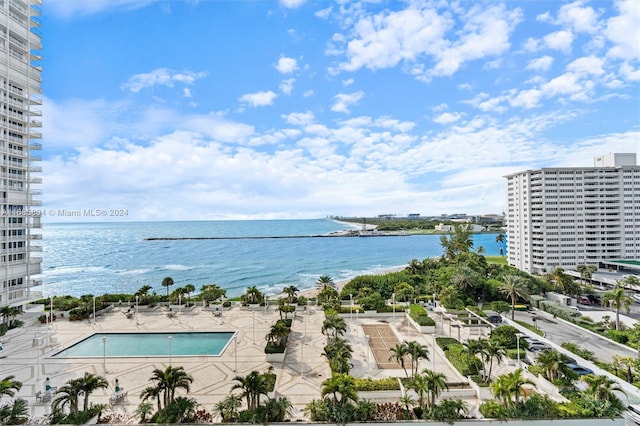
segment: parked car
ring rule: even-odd
[[[634,294],[631,296],[636,302],[640,303],[640,294]]]
[[[535,340],[533,341],[528,342],[528,350],[531,352],[538,352],[546,350],[551,350],[552,348],[547,344],[546,343]]]
[[[575,363],[567,363],[566,366],[580,376],[589,374],[593,374],[593,370],[587,368],[579,365]]]
[[[579,304],[586,305],[590,305],[591,303],[590,299],[586,296],[578,296],[577,299],[577,303]]]
[[[588,298],[591,303],[594,304],[600,305],[601,303],[601,295],[599,294],[590,294],[586,296],[588,297]]]

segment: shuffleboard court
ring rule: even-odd
[[[367,324],[362,326],[365,335],[369,336],[369,345],[377,365],[379,369],[400,369],[401,367],[397,362],[388,360],[391,354],[389,349],[395,347],[396,344],[400,343],[398,339],[388,324]]]

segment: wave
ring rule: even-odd
[[[121,270],[115,272],[119,274],[120,275],[140,275],[148,273],[153,269],[147,268],[141,268],[141,269]]]
[[[83,267],[80,266],[76,267],[53,267],[42,272],[42,275],[49,277],[59,275],[70,274],[93,273],[97,273],[105,271],[105,267]]]
[[[162,269],[177,271],[186,271],[191,269],[191,268],[184,265],[178,264],[170,264],[162,266]]]

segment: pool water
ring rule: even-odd
[[[188,332],[156,333],[146,332],[144,333],[96,333],[56,353],[52,357],[65,358],[88,357],[153,357],[180,356],[219,356],[234,336],[234,332]]]

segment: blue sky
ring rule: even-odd
[[[172,0],[46,0],[43,5],[44,173],[44,209],[127,209],[128,216],[112,220],[157,220],[315,218],[329,215],[368,216],[386,213],[434,215],[449,213],[501,213],[505,208],[505,174],[528,169],[557,166],[592,166],[594,156],[615,152],[640,152],[640,2],[634,1],[461,1],[265,1]],[[49,216],[44,220],[71,220]]]

